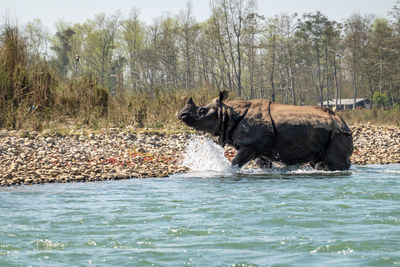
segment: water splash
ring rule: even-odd
[[[182,165],[183,165],[190,169],[192,174],[199,175],[199,171],[201,177],[217,176],[221,174],[231,176],[231,175],[244,174],[257,177],[260,176],[280,177],[281,175],[286,176],[316,176],[320,175],[329,176],[335,176],[343,174],[348,174],[352,173],[353,169],[349,171],[330,171],[316,170],[309,166],[303,165],[286,166],[281,163],[273,163],[273,167],[270,169],[264,169],[260,168],[253,163],[246,164],[243,168],[240,169],[233,167],[224,154],[224,149],[212,140],[201,136],[192,136],[187,145],[183,157]]]
[[[227,158],[224,155],[224,149],[211,140],[205,137],[193,136],[189,141],[185,150],[182,164],[187,167],[192,171],[202,171],[225,172],[231,172],[231,165]]]

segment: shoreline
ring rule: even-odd
[[[62,136],[58,135],[49,136],[30,131],[18,131],[0,130],[0,186],[7,186],[29,184],[80,182],[114,180],[136,178],[158,177],[162,178],[172,174],[185,172],[189,170],[180,164],[187,141],[192,135],[202,135],[196,133],[176,132],[172,133],[162,132],[136,132],[129,129],[116,129],[112,128],[88,134],[80,133]],[[352,164],[361,165],[375,163],[379,164],[400,163],[400,127],[391,126],[355,125],[350,127],[353,132],[354,152],[351,158]],[[233,148],[226,147],[225,151],[228,158],[232,157],[235,152]]]

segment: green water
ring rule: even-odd
[[[305,170],[268,172],[259,174],[205,173],[193,173],[158,179],[154,178],[106,182],[66,184],[53,184],[0,188],[0,266],[204,266],[378,266],[400,264],[400,164],[353,167],[350,172],[334,173],[315,172]]]

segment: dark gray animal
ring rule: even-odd
[[[178,116],[186,125],[219,137],[219,143],[223,146],[228,143],[237,149],[237,153],[231,164],[241,167],[252,159],[257,159],[261,165],[271,165],[271,161],[278,161],[290,165],[308,163],[315,168],[332,170],[348,170],[351,164],[349,159],[353,151],[353,145],[352,132],[341,117],[329,109],[325,108],[309,106],[296,106],[273,103],[267,100],[240,100],[224,102],[228,95],[228,91],[224,91],[207,106],[196,106],[191,97]]]

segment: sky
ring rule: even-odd
[[[123,16],[127,16],[133,7],[140,11],[140,19],[147,24],[152,24],[154,19],[163,15],[176,15],[185,8],[187,0],[106,0],[66,0],[62,1],[56,0],[0,0],[0,23],[6,16],[17,21],[18,25],[22,25],[36,18],[40,18],[44,25],[48,27],[50,31],[54,31],[56,22],[61,19],[67,22],[76,23],[82,23],[100,13],[114,14],[119,10]],[[392,9],[396,2],[395,0],[258,0],[258,13],[268,18],[283,13],[291,14],[295,13],[302,14],[306,12],[311,12],[320,11],[331,19],[339,22],[348,17],[353,13],[368,14],[373,14],[377,16],[387,16],[388,11]],[[209,17],[210,13],[209,4],[209,0],[192,0],[193,13],[198,21],[203,21]]]

